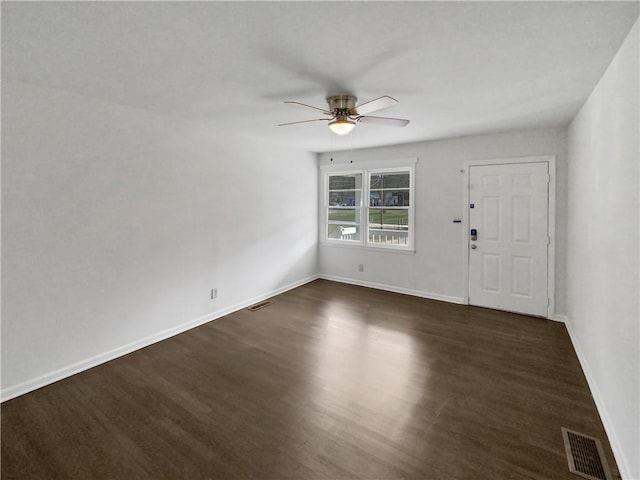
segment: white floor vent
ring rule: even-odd
[[[600,441],[596,438],[585,435],[562,427],[562,431],[570,472],[587,479],[592,480],[612,480],[612,478]]]

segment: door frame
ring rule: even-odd
[[[512,157],[481,160],[471,160],[463,162],[463,171],[464,176],[463,187],[463,255],[463,294],[464,304],[469,305],[469,261],[470,252],[469,231],[470,175],[470,167],[478,166],[532,163],[547,163],[550,178],[548,189],[548,232],[550,237],[547,252],[547,291],[548,301],[546,318],[553,319],[555,314],[555,279],[556,199],[556,155],[544,155],[542,156]]]

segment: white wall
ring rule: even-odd
[[[556,155],[557,180],[556,187],[556,293],[555,298],[556,314],[566,313],[566,264],[566,128],[532,130],[448,139],[389,147],[333,153],[334,164],[370,160],[385,160],[417,157],[415,206],[416,218],[416,251],[414,255],[381,252],[337,246],[320,245],[320,274],[329,277],[336,277],[357,283],[382,285],[424,296],[452,301],[463,302],[463,254],[466,237],[460,224],[453,223],[453,219],[463,217],[463,175],[460,171],[465,161],[550,154]],[[331,154],[321,154],[320,164],[330,163]],[[364,272],[358,272],[358,264],[364,264]]]
[[[315,276],[317,269],[317,163],[315,155],[257,143],[197,124],[63,92],[12,82],[3,82],[2,97],[2,397],[7,398],[62,377],[192,325]],[[210,289],[218,287],[219,299],[210,300]]]
[[[625,478],[640,478],[639,407],[640,372],[639,359],[640,344],[639,331],[639,188],[639,81],[638,72],[639,38],[637,21],[625,42],[593,92],[570,125],[568,135],[569,168],[568,201],[569,222],[568,227],[568,325],[622,472]]]

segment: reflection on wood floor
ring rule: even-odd
[[[560,427],[566,427],[602,439],[610,466],[617,470],[589,390],[563,323],[468,306],[456,305],[327,281],[318,280],[273,298],[273,304],[255,312],[241,311],[2,404],[2,479],[373,479],[576,479],[568,470]]]

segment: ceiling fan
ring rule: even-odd
[[[327,97],[328,109],[320,108],[294,101],[285,101],[284,103],[318,111],[330,117],[328,118],[320,118],[280,124],[277,126],[283,126],[320,121],[329,121],[328,125],[331,130],[338,135],[344,135],[350,133],[357,123],[368,123],[381,125],[402,127],[408,124],[410,120],[393,118],[372,116],[367,116],[366,114],[389,107],[398,103],[397,99],[387,96],[383,96],[360,105],[356,106],[357,99],[355,96],[343,94]]]

